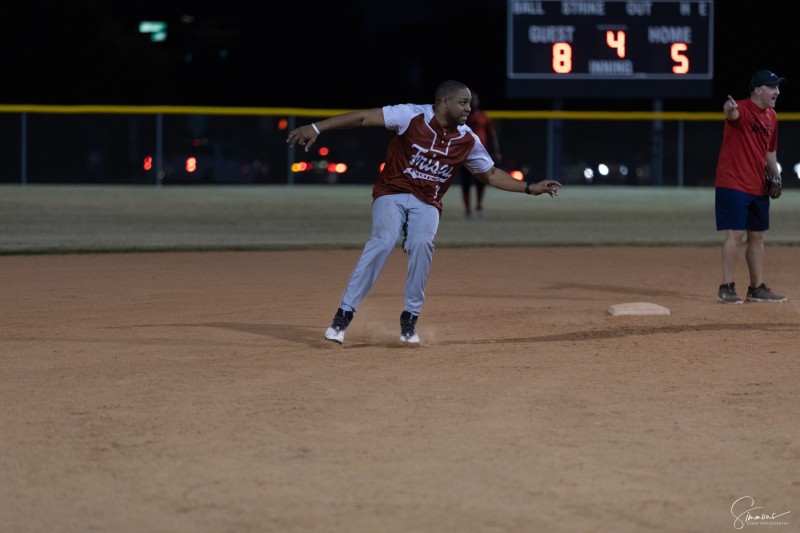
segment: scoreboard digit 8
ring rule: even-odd
[[[713,73],[713,2],[709,0],[508,0],[507,95],[511,98],[705,98],[710,96]]]

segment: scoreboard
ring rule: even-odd
[[[507,0],[507,97],[512,98],[546,98],[557,99],[580,98],[706,98],[710,96],[713,71],[713,0]]]

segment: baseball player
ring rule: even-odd
[[[736,101],[729,95],[723,106],[725,121],[716,174],[715,189],[716,226],[718,231],[727,230],[722,250],[722,282],[718,291],[718,302],[730,304],[740,304],[744,301],[737,295],[733,279],[736,259],[745,233],[747,237],[746,256],[750,280],[746,298],[748,302],[785,302],[788,298],[773,293],[763,281],[764,236],[769,227],[770,197],[777,198],[780,194],[780,176],[776,155],[778,136],[778,120],[774,109],[779,92],[779,84],[784,80],[771,71],[761,70],[750,78],[750,98]],[[768,182],[765,178],[765,168],[768,177],[776,177]]]
[[[436,88],[434,105],[401,104],[346,113],[294,129],[286,141],[293,147],[300,144],[307,152],[320,134],[329,130],[362,127],[383,127],[396,132],[389,142],[385,165],[373,188],[372,231],[351,275],[331,325],[325,332],[325,339],[342,345],[345,332],[359,305],[375,282],[386,260],[402,236],[402,248],[408,255],[408,271],[405,286],[405,306],[400,318],[400,342],[412,344],[420,343],[415,327],[425,298],[424,290],[429,274],[442,207],[442,199],[463,164],[478,180],[501,190],[535,195],[548,194],[555,196],[562,184],[549,178],[533,184],[516,180],[496,166],[477,137],[465,123],[470,112],[471,92],[464,84],[452,80],[443,82]]]

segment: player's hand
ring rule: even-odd
[[[728,121],[733,121],[738,120],[739,116],[738,105],[736,101],[732,98],[729,94],[723,106],[723,110],[725,117]]]
[[[530,188],[532,195],[549,194],[551,197],[558,196],[558,192],[562,185],[558,181],[546,179],[536,183]]]
[[[308,152],[310,147],[313,145],[318,135],[311,125],[306,125],[295,129],[288,135],[287,142],[291,148],[297,145],[304,146],[304,150]]]

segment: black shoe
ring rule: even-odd
[[[343,344],[345,330],[348,326],[352,319],[354,314],[352,311],[343,311],[343,309],[339,308],[334,317],[331,326],[326,330],[325,335],[326,340],[340,344]]]
[[[736,294],[734,281],[729,283],[719,285],[718,300],[719,302],[729,304],[742,304],[743,300]]]
[[[418,336],[415,330],[418,317],[407,311],[403,311],[400,318],[401,333],[400,338],[401,342],[407,343],[418,344],[420,341]]]
[[[748,302],[763,302],[782,303],[787,301],[786,297],[772,293],[770,289],[763,283],[759,286],[754,288],[749,286],[746,297]]]

